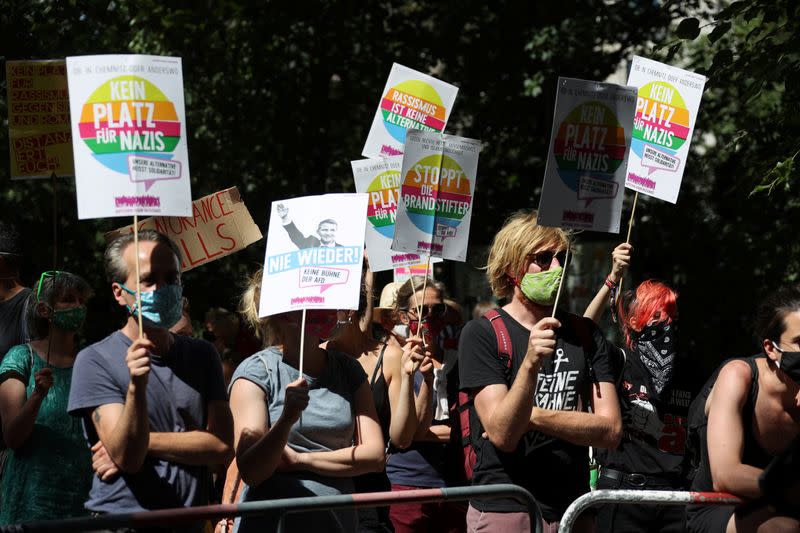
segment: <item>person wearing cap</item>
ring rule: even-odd
[[[383,340],[384,336],[386,341],[390,346],[401,348],[405,345],[406,338],[409,337],[408,327],[398,321],[395,311],[396,300],[399,289],[403,286],[403,282],[393,282],[388,284],[382,289],[379,301],[379,306],[373,308],[372,313],[373,322],[380,326],[381,330],[379,335]]]
[[[26,304],[31,293],[31,289],[24,287],[20,280],[20,265],[22,257],[22,244],[21,237],[15,226],[0,220],[0,361],[11,347],[25,343],[28,339],[26,323],[24,319]]]

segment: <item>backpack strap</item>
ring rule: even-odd
[[[501,315],[497,309],[491,309],[482,316],[488,320],[494,331],[497,341],[497,354],[504,365],[507,382],[510,378],[513,356],[513,347],[511,341],[510,335]]]

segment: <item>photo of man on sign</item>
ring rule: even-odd
[[[303,249],[321,247],[338,247],[343,246],[336,242],[336,233],[338,229],[338,223],[333,219],[328,218],[319,222],[316,230],[318,237],[311,235],[305,236],[296,226],[289,216],[289,209],[282,204],[278,204],[276,208],[282,224],[292,241],[299,249]]]

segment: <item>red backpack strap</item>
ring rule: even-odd
[[[509,378],[512,365],[513,352],[513,348],[510,335],[501,315],[496,308],[486,312],[483,317],[489,321],[495,333],[497,341],[497,352],[498,356],[505,365],[506,377]]]

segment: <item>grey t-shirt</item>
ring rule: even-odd
[[[309,403],[302,415],[302,423],[296,422],[290,431],[287,445],[299,452],[331,451],[352,446],[355,423],[354,397],[357,390],[368,379],[361,365],[352,357],[338,352],[327,352],[327,363],[321,375],[316,378],[305,375],[309,385]],[[244,360],[236,370],[231,381],[231,388],[238,379],[245,379],[259,386],[265,393],[268,412],[268,425],[277,420],[282,413],[286,386],[299,378],[299,371],[284,362],[279,348],[271,347]],[[278,472],[256,487],[244,486],[241,502],[306,496],[348,494],[353,492],[352,478],[322,476],[309,472]],[[286,531],[343,532],[355,531],[357,522],[355,510],[349,509],[334,512],[326,511],[287,515]],[[237,521],[237,533],[275,530],[278,516],[266,515]]]
[[[173,346],[165,357],[152,358],[147,387],[147,407],[151,432],[182,432],[205,429],[207,422],[207,408],[209,401],[227,400],[220,358],[212,344],[205,341],[175,334]],[[86,508],[92,511],[112,513],[127,512],[208,504],[209,474],[207,467],[183,465],[147,456],[141,471],[133,474],[122,474],[105,483],[95,475]],[[73,370],[68,409],[70,415],[83,417],[85,432],[90,445],[98,440],[90,415],[95,407],[112,403],[124,404],[130,379],[125,357],[132,340],[119,331],[84,349],[78,354]]]

